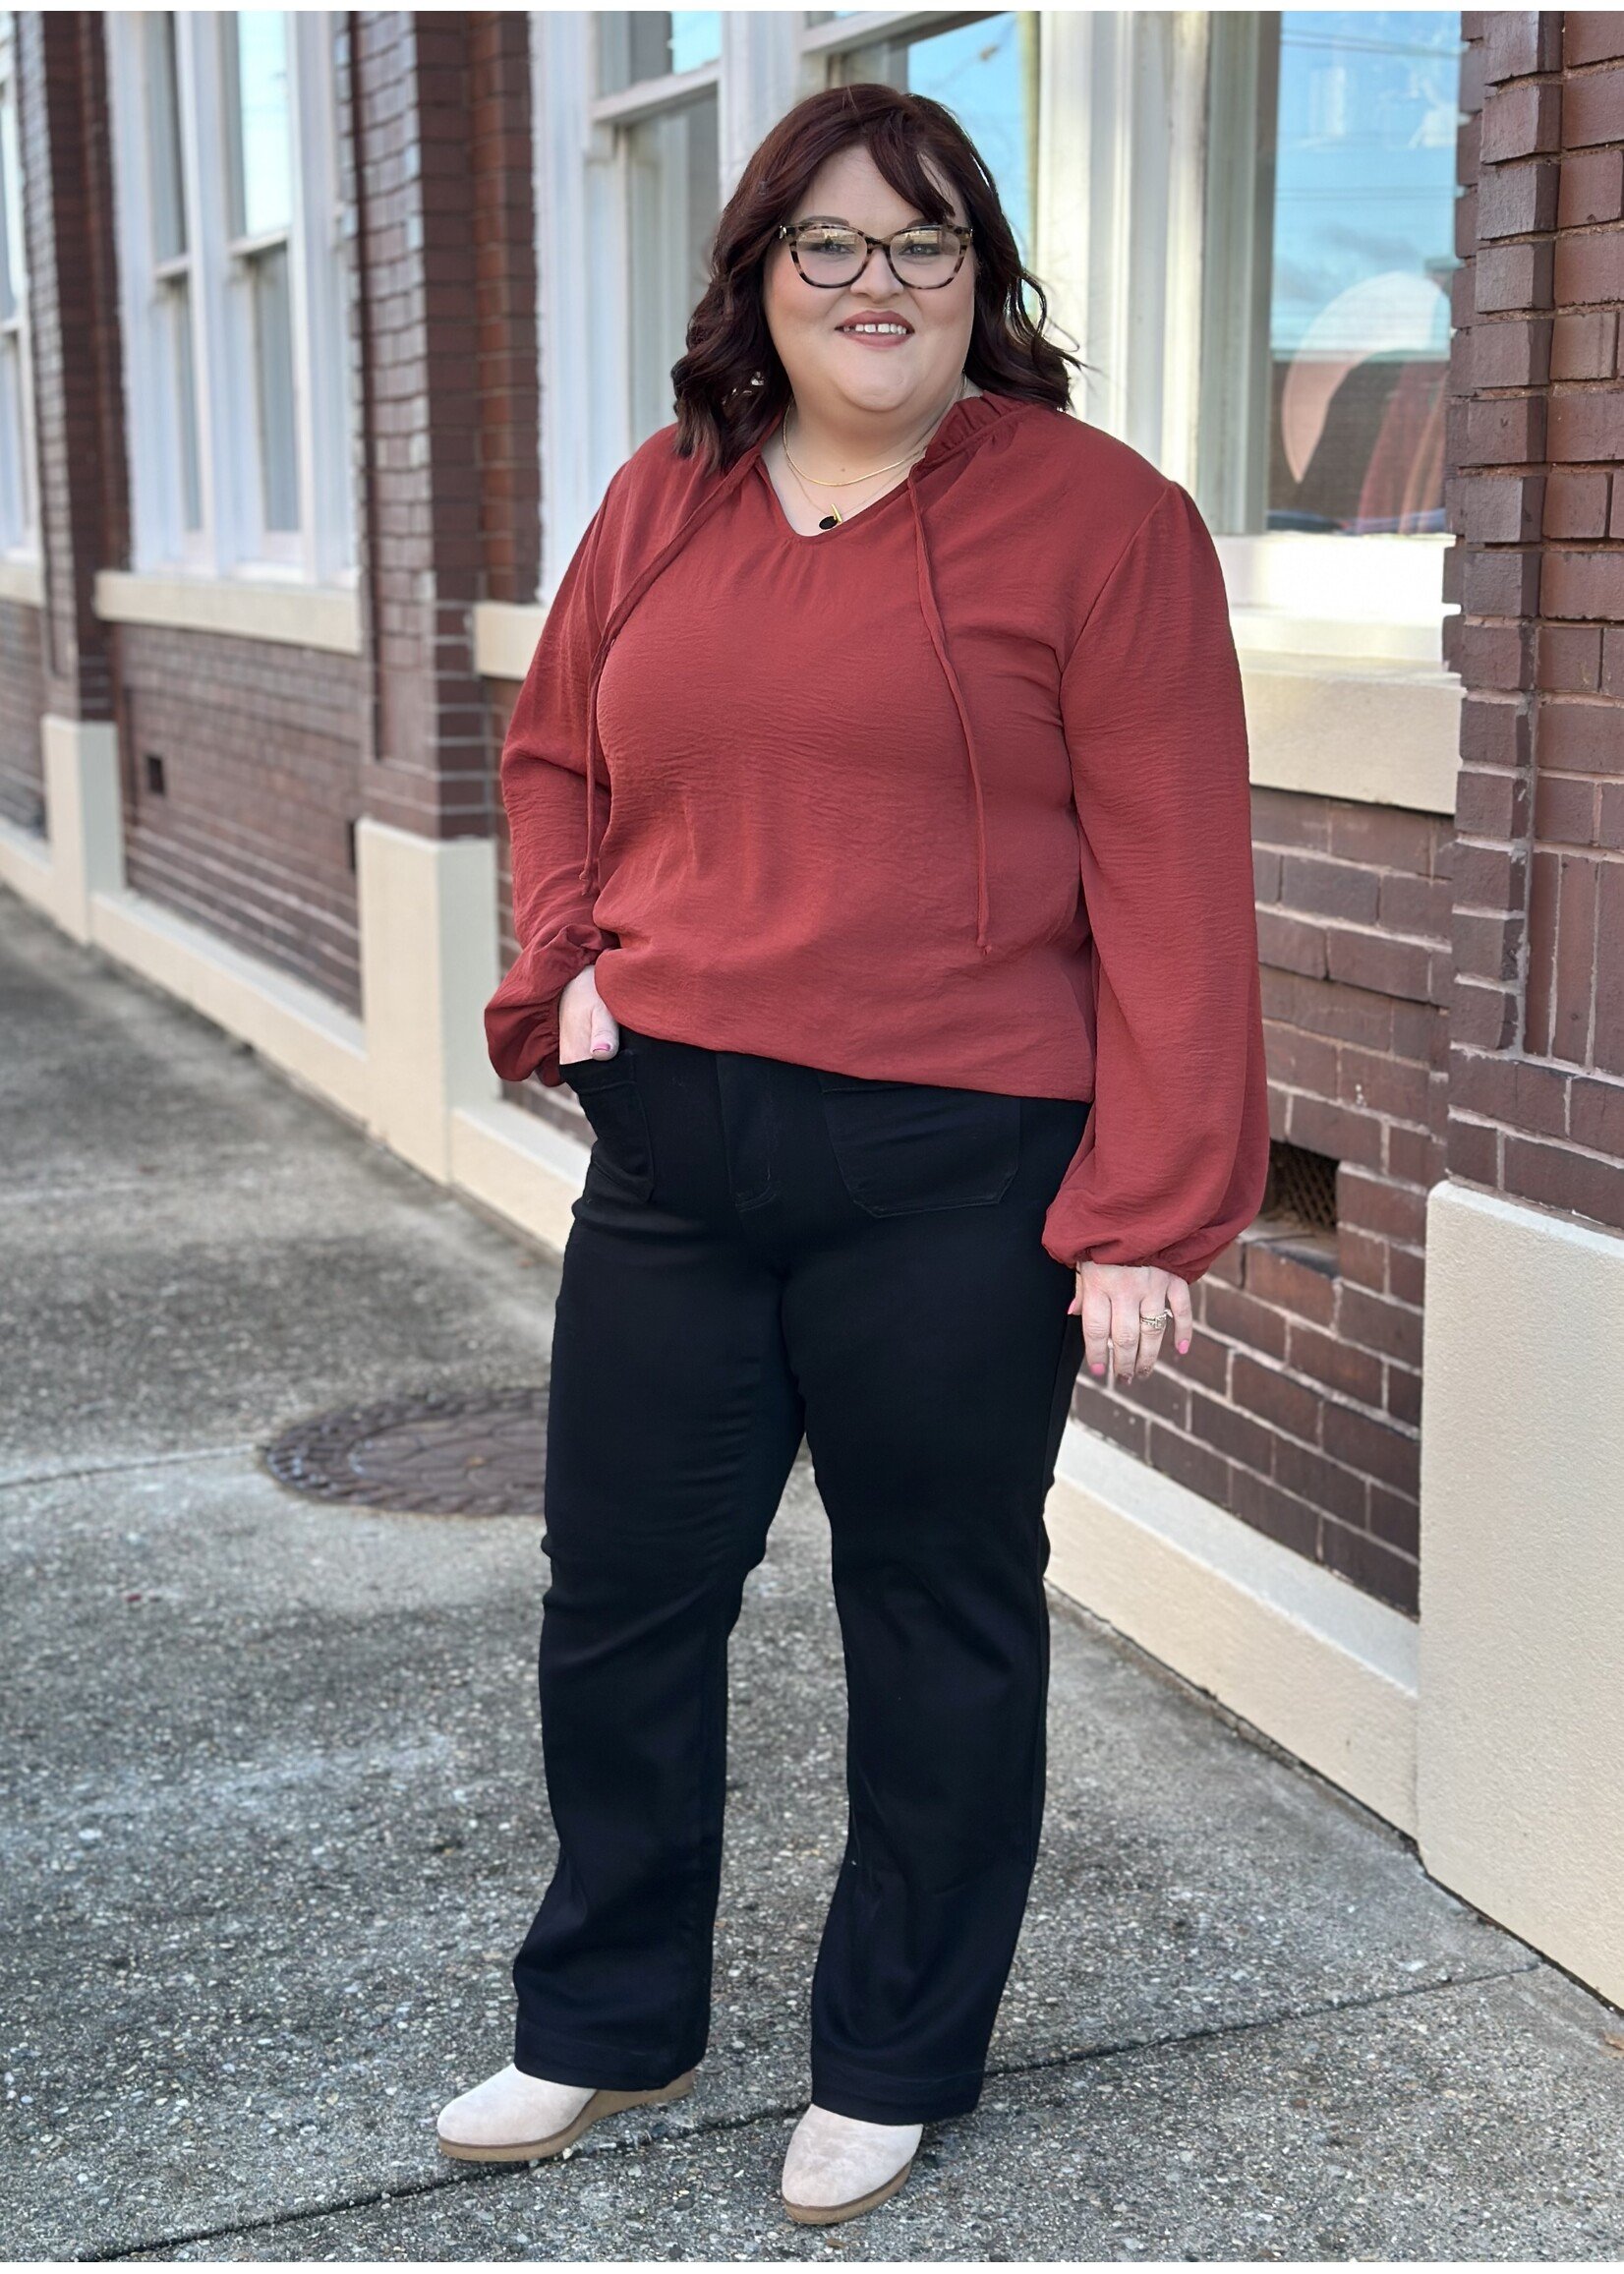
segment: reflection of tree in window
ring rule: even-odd
[[[1305,11],[1281,14],[1270,308],[1268,527],[1349,532],[1436,530],[1443,527],[1443,401],[1448,360],[1460,34],[1455,13]]]

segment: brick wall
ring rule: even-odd
[[[21,138],[45,599],[42,626],[45,705],[69,719],[106,720],[113,712],[107,633],[92,610],[94,570],[127,556],[124,425],[111,205],[110,138],[102,21],[91,13],[24,11],[18,17]]]
[[[1073,1408],[1080,1421],[1262,1532],[1390,1603],[1413,1611],[1418,1592],[1419,1455],[1425,1192],[1442,1172],[1453,831],[1441,817],[1260,788],[1253,793],[1253,835],[1272,1137],[1335,1161],[1336,1223],[1331,1237],[1307,1239],[1265,1214],[1194,1288],[1197,1332],[1189,1355],[1117,1391],[1083,1373]]]
[[[30,832],[42,829],[44,816],[40,718],[44,706],[40,611],[32,606],[0,599],[0,817]]]
[[[363,681],[356,659],[214,635],[123,625],[117,642],[121,740],[126,766],[127,858],[130,884],[356,1011],[360,1009],[357,905],[349,824],[358,809]]]
[[[345,58],[347,171],[356,195],[367,428],[362,570],[370,619],[372,758],[364,776],[367,813],[390,825],[438,837],[487,834],[492,821],[485,691],[473,669],[472,607],[481,595],[479,291],[470,252],[476,215],[470,119],[472,21],[465,16],[372,12],[349,17],[353,49]]]
[[[1462,603],[1457,661],[1467,688],[1454,928],[1457,951],[1447,1134],[1451,1174],[1546,1207],[1624,1230],[1624,472],[1619,322],[1624,294],[1624,12],[1469,14],[1475,114],[1464,154],[1478,240],[1463,279],[1453,368],[1451,589]]]
[[[479,473],[481,545],[485,598],[523,605],[535,601],[540,577],[540,501],[537,286],[528,19],[521,13],[470,14],[468,33],[474,264],[478,312]]]

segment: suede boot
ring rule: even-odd
[[[837,2115],[812,2104],[797,2125],[786,2151],[782,2184],[783,2206],[791,2219],[810,2226],[839,2223],[866,2212],[894,2195],[906,2181],[922,2134],[922,2125],[879,2125]]]
[[[439,2114],[436,2129],[440,2152],[454,2159],[491,2162],[540,2160],[560,2154],[600,2119],[633,2107],[676,2101],[692,2089],[695,2072],[691,2070],[663,2087],[640,2090],[605,2090],[556,2083],[527,2075],[511,2065],[448,2103]]]

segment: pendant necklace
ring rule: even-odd
[[[817,487],[831,489],[853,486],[876,478],[879,473],[890,471],[923,454],[942,420],[948,414],[945,410],[934,425],[929,436],[911,452],[864,475],[836,482],[827,482],[815,477],[809,477]],[[806,480],[790,454],[786,437],[781,429],[780,438],[784,458],[809,504],[816,510],[816,502],[807,491]],[[845,517],[834,506],[817,523],[818,531],[827,531],[842,524]],[[958,392],[947,408],[952,409],[964,395],[964,380],[961,375]]]

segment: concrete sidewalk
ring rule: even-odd
[[[355,1400],[543,1379],[554,1269],[305,1101],[212,1029],[121,977],[0,896],[0,1506],[6,1781],[0,2015],[6,2073],[1,2243],[12,2257],[636,2259],[1615,2258],[1624,2255],[1624,2021],[1429,1882],[1405,1842],[1057,1602],[1048,1838],[979,2113],[933,2128],[904,2193],[867,2220],[824,2234],[789,2227],[776,2205],[779,2156],[804,2096],[807,1980],[841,1837],[841,1693],[821,1515],[803,1456],[735,1639],[731,1809],[711,2049],[692,2098],[651,2124],[635,2113],[595,2130],[566,2163],[514,2173],[445,2166],[433,2145],[435,2107],[509,2055],[509,1959],[551,1868],[532,1678],[543,1566],[536,1519],[386,1516],[301,1499],[266,1475],[259,1449],[289,1422]]]

